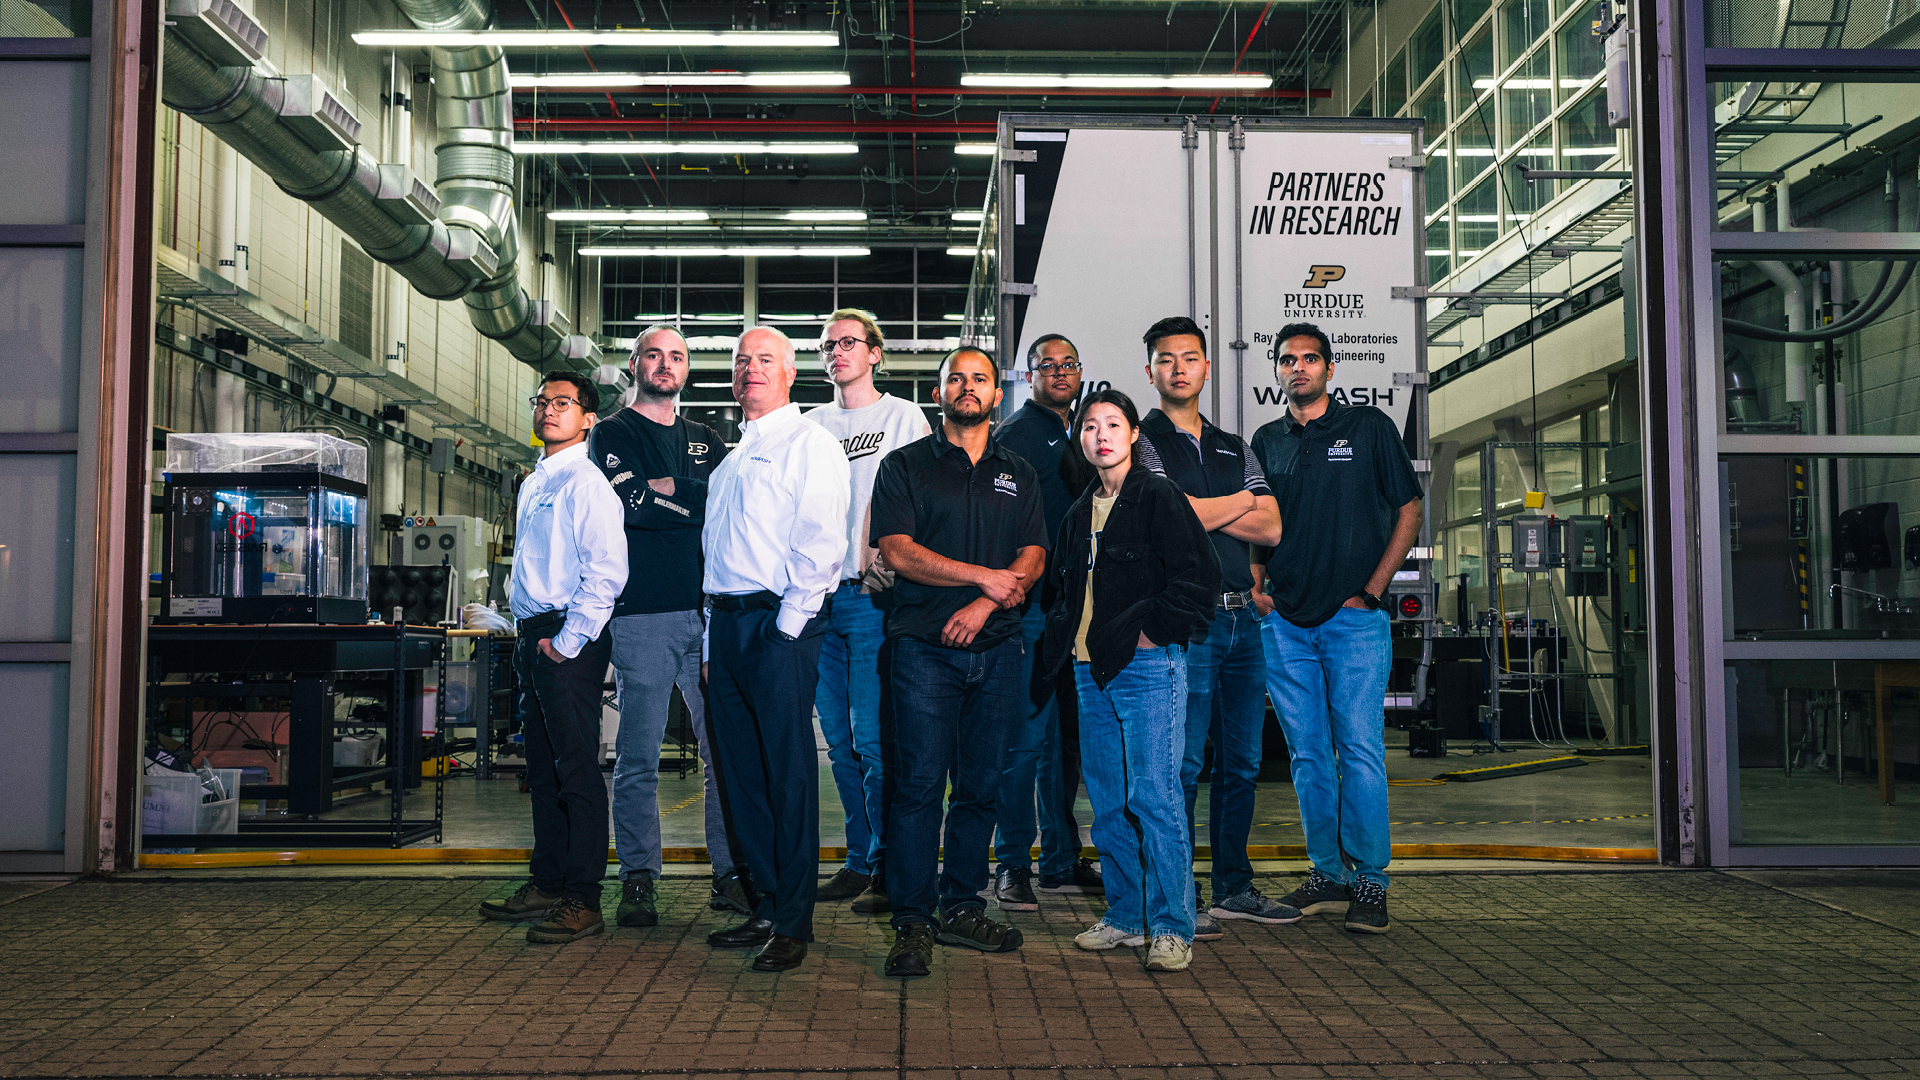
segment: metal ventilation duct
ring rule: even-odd
[[[201,124],[267,173],[283,191],[310,204],[379,261],[391,266],[423,294],[436,300],[464,299],[473,325],[484,336],[501,342],[515,358],[536,367],[570,359],[586,369],[599,362],[598,349],[583,337],[567,335],[565,318],[536,317],[536,306],[519,282],[517,229],[513,214],[514,167],[507,68],[500,48],[431,49],[439,130],[437,199],[398,166],[384,166],[356,142],[360,122],[315,76],[270,77],[255,67],[223,63],[232,55],[210,56],[197,47],[196,39],[174,28],[165,37],[163,101]],[[477,29],[487,23],[486,8],[473,0],[433,3],[405,0],[401,8],[422,28]],[[238,9],[212,4],[215,17]],[[173,7],[186,7],[194,0],[174,0]]]

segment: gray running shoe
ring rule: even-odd
[[[1239,894],[1216,902],[1208,912],[1215,919],[1247,920],[1265,924],[1288,924],[1299,921],[1305,915],[1298,909],[1267,898],[1255,887],[1250,886]]]
[[[1224,933],[1203,904],[1196,909],[1194,937],[1194,941],[1213,941],[1224,937]]]

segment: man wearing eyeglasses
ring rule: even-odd
[[[544,445],[543,458],[519,489],[510,598],[518,633],[514,657],[520,688],[519,711],[524,733],[534,836],[529,881],[508,898],[482,903],[481,916],[504,920],[540,920],[526,933],[529,943],[563,943],[603,932],[600,898],[607,863],[608,801],[599,761],[601,692],[613,645],[606,629],[629,572],[621,502],[606,478],[588,458],[587,441],[599,402],[597,388],[579,374],[548,372],[531,403],[533,429]]]
[[[892,575],[868,540],[868,521],[873,485],[880,461],[893,450],[926,436],[932,430],[922,410],[911,402],[877,390],[873,380],[883,361],[884,339],[871,312],[847,307],[830,315],[820,347],[821,364],[834,385],[834,402],[808,411],[804,417],[826,429],[844,448],[851,475],[851,496],[846,523],[847,549],[821,651],[817,707],[844,813],[848,862],[817,889],[818,901],[852,900],[855,913],[872,914],[889,910],[882,867],[884,844],[880,712],[882,673],[878,660],[884,638],[883,615],[874,598],[891,587]]]
[[[705,838],[713,874],[711,907],[751,914],[747,894],[733,863],[710,752],[706,710],[699,669],[704,628],[700,544],[709,476],[728,451],[719,434],[710,427],[678,415],[674,404],[689,375],[689,349],[683,336],[671,326],[654,325],[637,335],[629,362],[635,393],[632,405],[594,426],[589,442],[589,458],[607,476],[624,507],[629,565],[646,571],[631,576],[614,609],[611,630],[620,712],[611,795],[614,837],[623,887],[615,922],[621,927],[650,927],[658,924],[654,884],[662,869],[661,828],[657,794],[660,753],[675,685],[685,702],[705,776]]]
[[[1021,684],[1029,691],[1022,714],[1010,732],[1006,767],[1001,780],[995,854],[999,864],[994,883],[996,898],[1007,910],[1037,910],[1039,905],[1032,883],[1032,848],[1037,835],[1041,849],[1039,865],[1041,890],[1064,894],[1104,893],[1102,879],[1089,860],[1081,858],[1081,836],[1072,810],[1079,784],[1076,699],[1071,690],[1061,695],[1057,681],[1035,671],[1034,659],[1053,600],[1051,585],[1029,593],[1021,623],[1025,647]],[[1056,542],[1063,518],[1089,478],[1090,470],[1073,447],[1068,425],[1083,382],[1075,344],[1060,334],[1047,334],[1033,341],[1026,358],[1026,375],[1033,396],[997,429],[996,438],[1037,470],[1048,544]]]
[[[757,326],[741,336],[735,349],[732,390],[744,413],[739,442],[709,479],[706,523],[703,529],[704,585],[710,612],[707,649],[710,723],[737,856],[743,859],[758,896],[753,914],[744,924],[708,935],[712,948],[760,949],[752,969],[765,972],[787,971],[803,962],[811,939],[819,858],[819,780],[812,721],[821,647],[833,591],[841,575],[850,484],[846,455],[822,427],[804,421],[789,395],[797,374],[793,343],[777,329]]]

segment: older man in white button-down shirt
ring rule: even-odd
[[[807,951],[818,871],[818,769],[812,718],[827,600],[841,577],[851,485],[848,463],[839,442],[821,426],[805,422],[789,395],[796,373],[793,343],[777,329],[759,326],[742,335],[736,348],[732,389],[746,416],[739,443],[710,477],[703,539],[705,592],[709,595],[709,714],[716,760],[733,830],[734,855],[744,863],[757,893],[754,915],[743,925],[708,935],[716,948],[764,948],[754,960],[755,971],[782,971],[799,965]]]
[[[598,388],[577,374],[549,372],[531,402],[533,427],[546,448],[542,460],[521,487],[517,506],[511,600],[519,635],[514,658],[520,689],[519,712],[525,735],[534,840],[529,882],[507,899],[483,902],[479,911],[486,918],[541,921],[527,932],[529,942],[561,943],[602,932],[601,882],[607,870],[608,797],[599,762],[600,698],[613,647],[606,629],[629,572],[622,505],[606,477],[587,457],[587,440],[598,406]]]

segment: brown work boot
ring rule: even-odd
[[[568,896],[556,904],[546,919],[528,930],[527,939],[529,943],[565,943],[602,933],[604,929],[603,917],[598,909],[589,907],[579,898]]]
[[[547,895],[540,890],[531,882],[527,882],[507,898],[483,901],[479,906],[479,914],[484,918],[507,921],[537,920],[545,918],[562,899],[561,895]]]

